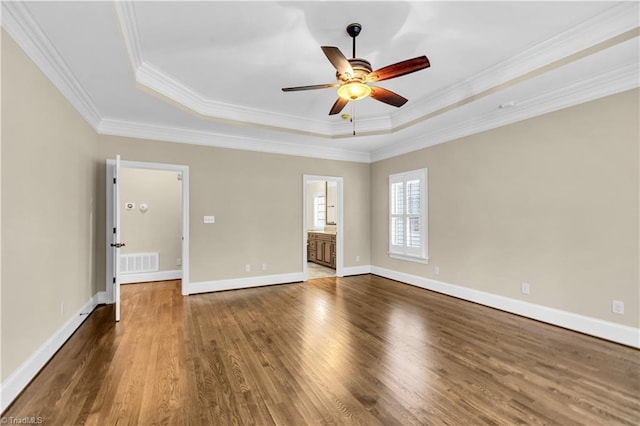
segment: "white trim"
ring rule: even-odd
[[[395,143],[371,152],[371,162],[375,162],[412,152],[428,147],[485,131],[500,127],[545,114],[591,101],[639,87],[638,75],[640,71],[640,66],[637,62],[620,68],[609,70],[600,74],[557,88],[553,88],[544,92],[539,92],[533,97],[520,99],[515,107],[505,110],[496,110],[480,116],[476,116],[448,127],[441,127],[431,132],[422,132],[419,137],[402,140],[402,143]]]
[[[143,62],[141,44],[133,2],[125,1],[114,1],[114,6],[118,19],[129,57],[133,71],[135,74]]]
[[[122,284],[137,283],[159,281],[172,280],[182,279],[182,270],[170,270],[168,271],[162,271],[142,273],[120,274],[120,283]]]
[[[313,119],[301,116],[293,116],[221,102],[206,98],[197,91],[177,80],[145,60],[133,2],[115,2],[117,17],[134,74],[134,78],[137,83],[148,88],[153,91],[174,101],[196,114],[216,118],[260,125],[287,131],[291,130],[316,133],[320,136],[332,134],[332,123],[325,120]]]
[[[103,118],[99,124],[97,130],[99,134],[129,137],[172,142],[251,151],[325,159],[369,163],[371,158],[368,152],[326,147],[322,143],[308,144],[303,144],[279,141],[275,139],[262,138],[258,139],[242,135],[235,135],[209,131],[163,125],[154,123],[135,122],[109,118]]]
[[[298,272],[296,273],[277,274],[271,275],[257,276],[242,278],[227,279],[211,281],[190,283],[188,291],[191,294],[204,293],[220,291],[241,289],[264,286],[279,284],[303,282],[303,273]]]
[[[349,276],[357,275],[370,274],[371,272],[371,265],[362,265],[360,266],[344,267],[342,271],[344,277]]]
[[[96,300],[95,298],[96,305],[105,304],[109,303],[108,302],[107,293],[106,291],[101,291],[96,294]]]
[[[426,289],[490,307],[547,323],[632,347],[640,348],[640,329],[540,305],[465,287],[434,280],[375,266],[371,266],[371,273],[377,275]]]
[[[633,29],[638,26],[638,4],[634,2],[625,2],[613,6],[597,15],[534,45],[503,61],[494,65],[467,79],[443,88],[420,101],[409,103],[404,107],[402,112],[396,110],[392,115],[393,129],[433,112],[491,88],[499,86],[512,80],[601,43]]]
[[[68,339],[78,328],[101,301],[106,298],[105,292],[99,292],[92,297],[58,329],[33,353],[13,372],[1,383],[0,392],[0,412],[3,412],[64,344]]]
[[[302,196],[302,259],[303,281],[307,281],[308,274],[307,267],[307,235],[309,228],[307,221],[307,186],[309,182],[318,181],[335,182],[337,185],[336,228],[336,277],[343,277],[344,249],[344,189],[343,187],[344,181],[343,177],[324,176],[314,175],[303,175]]]
[[[93,128],[97,129],[101,116],[98,109],[89,94],[75,76],[58,51],[29,11],[24,2],[12,1],[2,1],[2,27],[7,31],[20,47],[79,113]]]
[[[418,263],[424,264],[428,264],[428,258],[426,258],[418,256],[413,256],[408,254],[404,254],[392,252],[388,252],[388,256],[391,258]]]
[[[408,105],[403,110],[377,117],[368,118],[359,124],[361,132],[376,132],[395,133],[402,126],[441,108],[454,104],[472,95],[500,85],[624,33],[637,27],[638,6],[631,1],[614,6],[593,17],[530,47],[507,59],[459,83],[446,87],[422,100]],[[136,82],[182,105],[196,114],[277,128],[283,131],[304,131],[327,137],[339,136],[345,127],[343,122],[331,122],[279,114],[264,110],[219,102],[206,98],[196,90],[187,86],[151,64],[144,61],[139,31],[132,5],[120,6],[116,2],[116,10],[134,72]]]
[[[193,91],[196,104],[202,104],[216,115],[222,114],[242,122],[252,120],[268,127],[301,134],[300,138],[314,143],[285,143],[264,137],[246,138],[241,135],[213,133],[190,128],[175,127],[113,119],[101,115],[92,99],[29,11],[25,2],[2,2],[2,26],[91,126],[101,134],[124,136],[299,156],[371,163],[512,123],[539,115],[638,87],[637,70],[616,68],[602,74],[590,77],[567,90],[553,90],[517,104],[515,108],[488,116],[479,116],[455,126],[437,129],[433,132],[421,131],[419,137],[410,138],[402,131],[407,124],[417,120],[410,128],[419,126],[420,120],[432,113],[545,66],[623,34],[637,27],[638,2],[621,2],[592,18],[534,45],[514,56],[466,80],[444,88],[423,100],[417,100],[390,114],[378,117],[362,117],[358,125],[360,134],[374,142],[383,137],[391,143],[385,147],[371,152],[326,148],[315,142],[314,134],[321,138],[341,138],[346,136],[348,123],[341,120],[328,124],[320,121],[274,114],[268,111],[247,109],[240,106],[221,104],[204,98]],[[114,6],[120,23],[135,79],[160,77],[144,59],[132,2],[116,2]],[[160,78],[158,83],[165,86],[162,92],[181,90],[186,87],[177,81],[175,87],[167,84],[172,79],[166,81]],[[628,72],[624,78],[611,78],[611,74]],[[382,136],[366,136],[366,132],[383,133]],[[292,126],[288,130],[282,126]]]
[[[105,200],[106,204],[105,225],[105,247],[106,253],[105,279],[106,299],[107,303],[114,303],[115,299],[113,279],[115,274],[113,269],[114,261],[114,254],[110,245],[113,240],[113,234],[112,230],[115,220],[112,206],[113,202],[113,186],[112,182],[115,175],[115,160],[106,160],[106,175]]]
[[[198,116],[202,116],[248,124],[263,126],[287,132],[299,132],[310,133],[316,136],[325,137],[334,135],[333,122],[300,116],[289,115],[217,101],[203,97],[199,92],[189,87],[147,62],[143,62],[136,70],[135,77],[137,83],[181,105]]]

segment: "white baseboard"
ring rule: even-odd
[[[182,270],[171,270],[169,271],[163,271],[140,273],[120,274],[120,284],[138,283],[156,281],[173,280],[182,278]]]
[[[100,292],[95,295],[81,308],[61,327],[25,361],[10,375],[1,383],[0,392],[0,413],[4,411],[37,374],[40,370],[62,346],[67,340],[84,321],[93,310],[97,304],[103,303],[106,298],[106,292]]]
[[[94,296],[96,305],[109,303],[107,299],[107,293],[106,291],[103,291],[99,292]]]
[[[371,273],[433,291],[480,304],[540,321],[636,348],[640,348],[640,329],[573,313],[502,296],[465,287],[434,280],[379,267],[371,266]]]
[[[302,282],[304,277],[301,271],[296,273],[278,274],[231,279],[201,282],[195,282],[189,283],[188,290],[188,294],[193,294],[229,290],[255,287],[278,284],[298,282]]]
[[[360,265],[362,266],[344,267],[342,269],[342,276],[347,276],[358,275],[367,274],[371,273],[371,265]]]

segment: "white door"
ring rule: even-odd
[[[119,259],[120,253],[120,248],[126,244],[120,242],[120,195],[119,191],[120,179],[120,155],[116,156],[113,184],[113,189],[112,193],[113,199],[113,234],[111,245],[113,252],[113,265],[114,277],[113,284],[114,288],[113,291],[115,302],[115,320],[120,321],[120,263]]]

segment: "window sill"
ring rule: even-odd
[[[391,258],[408,261],[425,264],[428,264],[428,258],[421,257],[402,254],[389,252],[388,254]]]

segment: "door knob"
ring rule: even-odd
[[[113,247],[120,248],[126,246],[126,244],[124,243],[111,243],[110,246]]]

